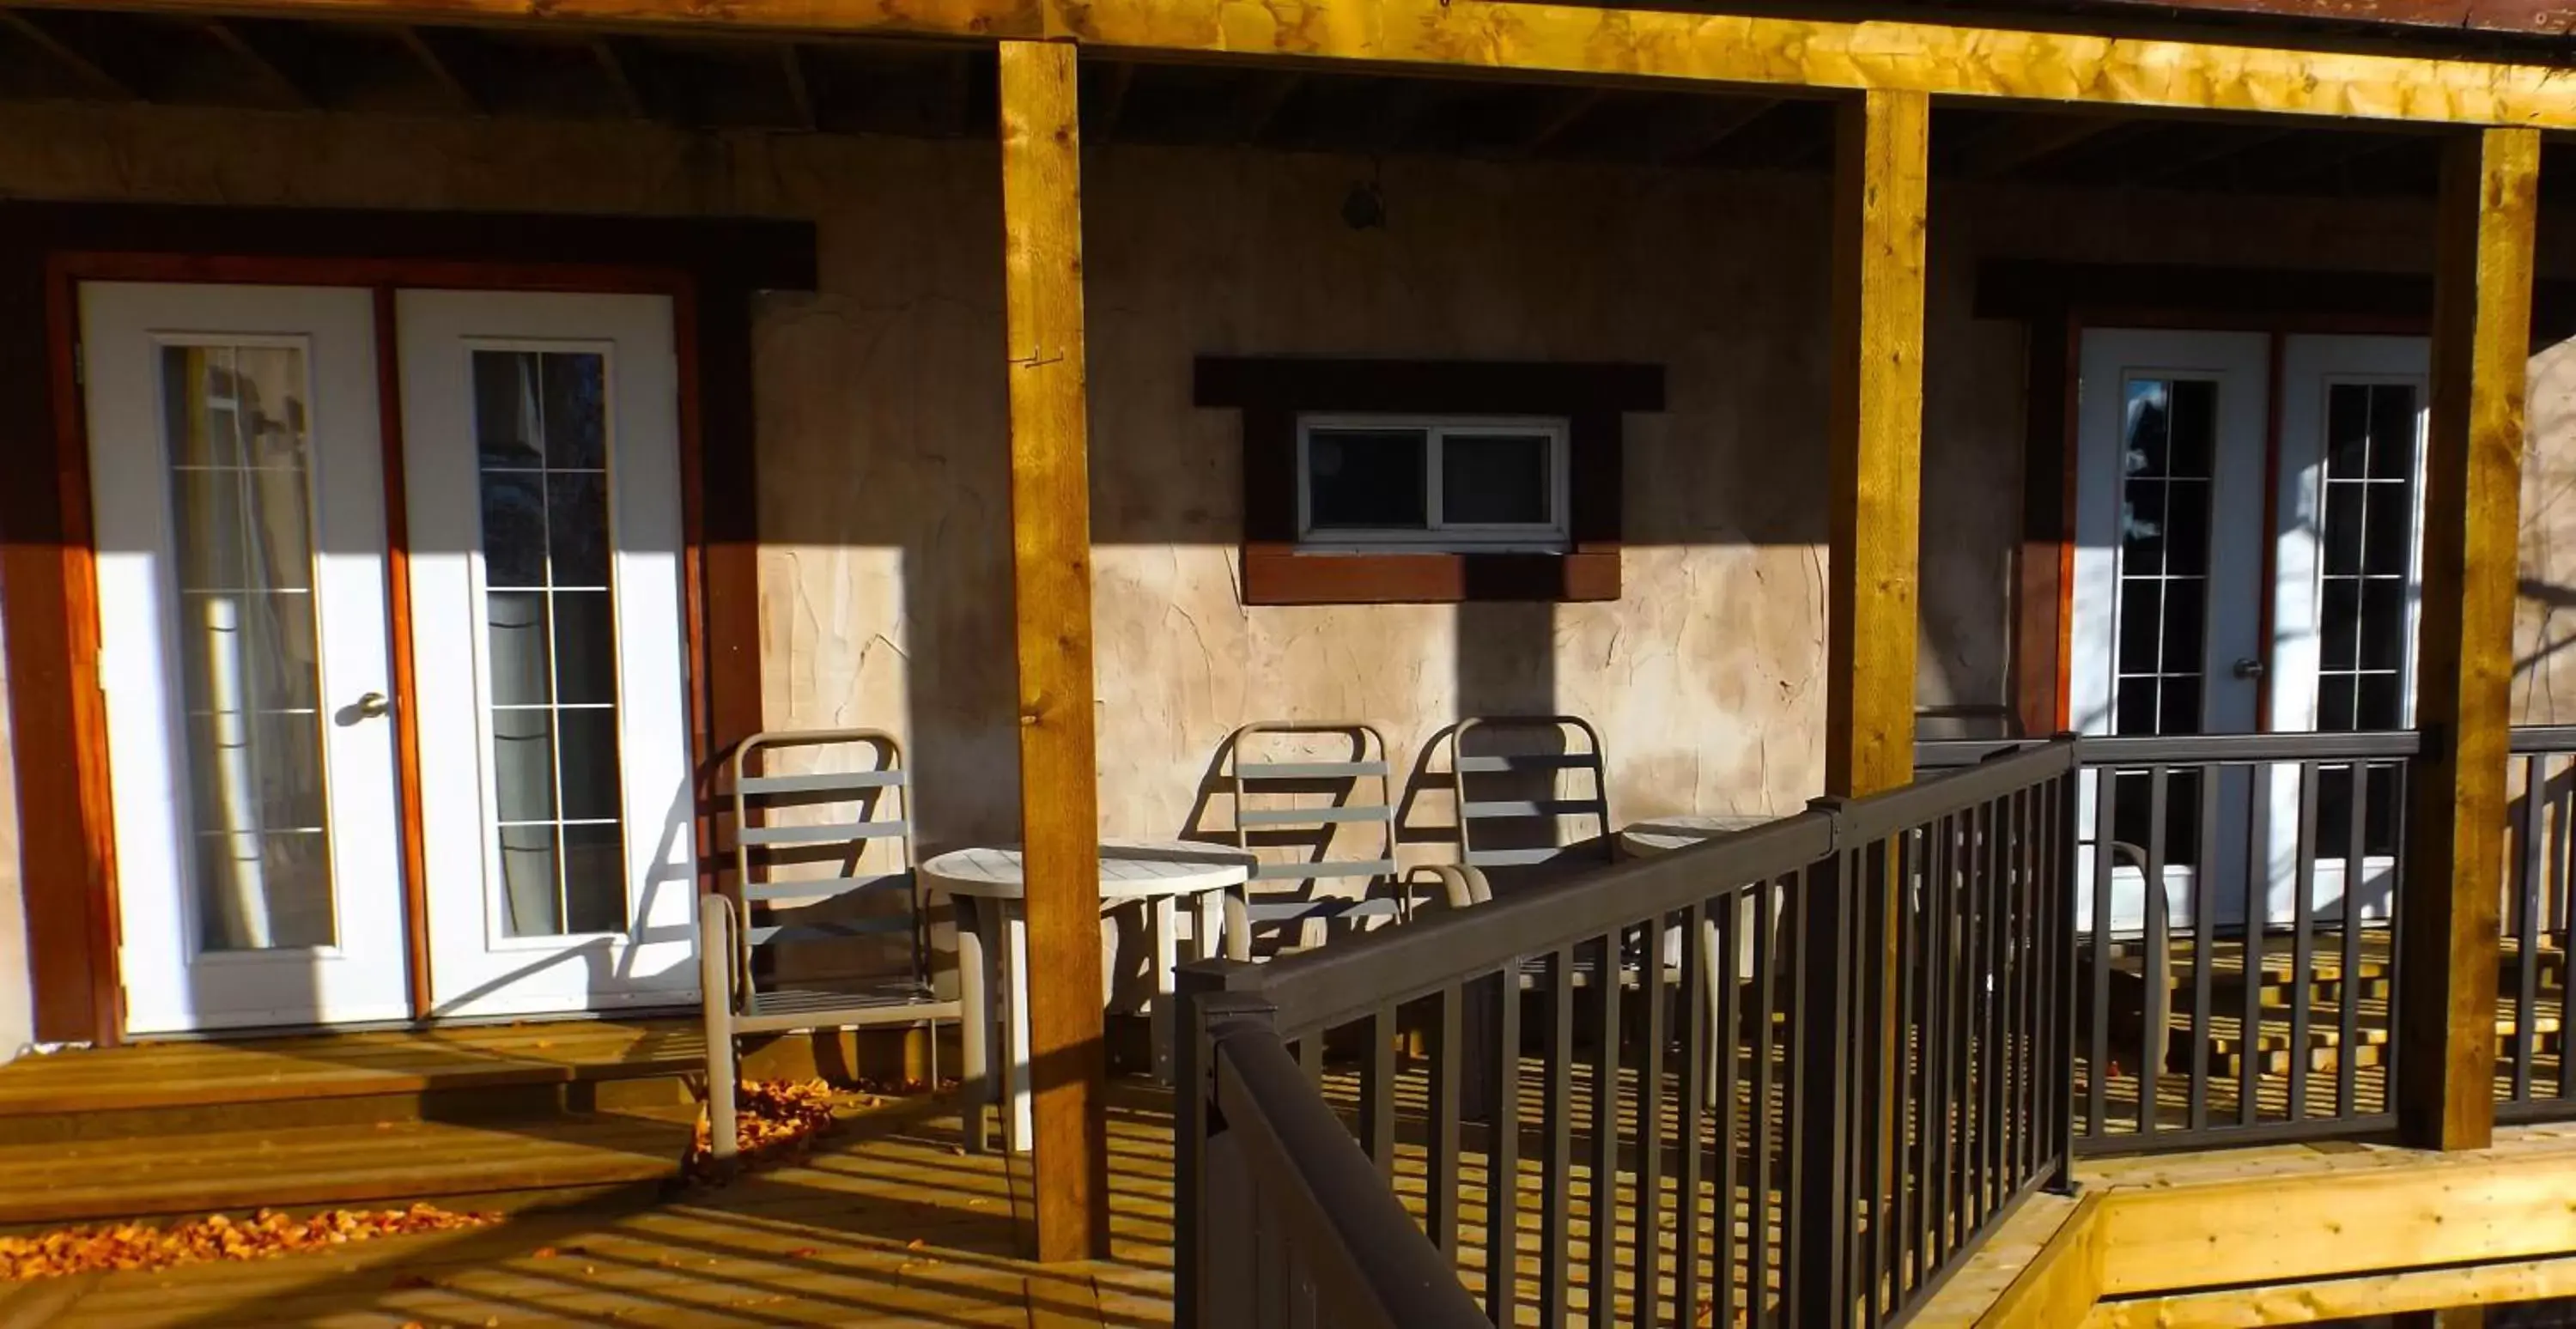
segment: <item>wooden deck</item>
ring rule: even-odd
[[[348,1254],[89,1276],[0,1288],[0,1325],[19,1326],[312,1326],[647,1325],[1155,1326],[1168,1323],[1170,1215],[1168,1119],[1151,1093],[1122,1095],[1111,1121],[1114,1260],[1073,1268],[1039,1268],[1019,1258],[1030,1189],[1026,1163],[963,1153],[954,1114],[936,1100],[901,1100],[857,1119],[807,1162],[647,1205],[528,1210],[482,1231],[395,1239],[348,1248]]]

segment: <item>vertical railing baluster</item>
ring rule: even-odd
[[[1590,1320],[1595,1329],[1617,1329],[1617,1265],[1619,1213],[1620,1093],[1620,994],[1624,985],[1622,945],[1625,929],[1611,931],[1598,940],[1594,985],[1598,1022],[1594,1031],[1590,1176]],[[1649,1138],[1641,1127],[1639,1139]]]
[[[2084,1134],[2098,1144],[2108,1132],[2107,1085],[2112,1054],[2109,1021],[2114,868],[2114,793],[2117,787],[2116,771],[2105,769],[2092,773],[2095,821],[2092,862],[2092,924],[2088,971],[2084,977],[2090,997],[2090,1027],[2087,1033],[2087,1097]],[[2153,979],[2149,971],[2141,979]]]
[[[2080,815],[2080,767],[2071,766],[2058,782],[2054,853],[2043,895],[2051,911],[2044,934],[2049,954],[2049,1008],[2054,1029],[2046,1045],[2046,1061],[2057,1068],[2053,1083],[2042,1099],[2056,1124],[2052,1148],[2055,1169],[2049,1185],[2060,1193],[2071,1192],[2075,1133],[2072,1088],[2076,985],[2079,981],[2073,890]],[[2099,1064],[2091,1077],[2098,1093]],[[2092,1104],[2098,1114],[2099,1097]]]
[[[1664,1141],[1662,1085],[1666,1052],[1666,980],[1665,965],[1667,916],[1658,916],[1642,929],[1641,994],[1644,1009],[1637,1018],[1644,1024],[1643,1048],[1636,1060],[1636,1128],[1634,1133],[1637,1167],[1633,1252],[1636,1288],[1632,1323],[1640,1329],[1660,1329],[1661,1319],[1661,1244]],[[1690,1317],[1677,1313],[1674,1319],[1687,1328]]]
[[[1969,1132],[1974,1093],[1973,1040],[1975,962],[1971,947],[1969,912],[1973,907],[1974,846],[1966,837],[1974,834],[1973,810],[1947,818],[1943,833],[1949,857],[1941,882],[1946,901],[1940,916],[1946,936],[1936,961],[1945,977],[1945,1053],[1948,1077],[1943,1132],[1946,1155],[1938,1240],[1934,1248],[1937,1263],[1946,1263],[1966,1233],[1959,1219],[1966,1209],[1973,1182],[1973,1143]]]
[[[1705,931],[1707,916],[1704,904],[1696,903],[1682,913],[1682,966],[1680,974],[1681,1078],[1679,1085],[1679,1168],[1676,1208],[1675,1324],[1694,1326],[1704,1289],[1700,1273],[1701,1188],[1706,1176],[1705,1157],[1701,1143],[1708,1097],[1710,1021],[1708,1007],[1717,995],[1707,969],[1715,961]],[[1724,1219],[1726,1209],[1716,1211]]]
[[[1889,924],[1896,929],[1897,984],[1897,1076],[1887,1091],[1896,1095],[1895,1186],[1888,1237],[1890,1278],[1895,1285],[1908,1288],[1920,1283],[1926,1272],[1918,1259],[1922,1188],[1926,1156],[1924,1074],[1926,1047],[1919,1027],[1925,1003],[1923,996],[1931,966],[1926,963],[1922,930],[1921,890],[1929,872],[1926,839],[1908,833],[1901,837],[1899,906]]]
[[[2214,1033],[2213,986],[2217,961],[2215,927],[2215,878],[2220,874],[2217,846],[2220,786],[2227,768],[2212,762],[2197,767],[2200,797],[2195,864],[2192,877],[2193,983],[2187,1128],[2195,1132],[2208,1129],[2211,1039]],[[2239,1055],[2254,1056],[2257,1030],[2240,1030]]]
[[[1926,1168],[1921,1259],[1927,1272],[1939,1263],[1948,1214],[1954,1198],[1949,1183],[1953,1159],[1949,1135],[1954,1104],[1950,1089],[1956,1025],[1952,1017],[1951,980],[1955,969],[1950,939],[1951,879],[1955,858],[1953,822],[1943,816],[1923,827],[1927,870],[1918,907],[1923,914],[1927,989],[1922,1040],[1926,1062],[1925,1119],[1921,1127],[1925,1142]]]
[[[1521,1065],[1523,996],[1520,984],[1524,961],[1515,956],[1492,981],[1497,989],[1488,1093],[1486,1258],[1488,1267],[1487,1315],[1497,1327],[1518,1324],[1519,1170],[1522,1087]]]
[[[1753,1329],[1760,1329],[1773,1323],[1768,1292],[1772,1248],[1770,1226],[1775,1207],[1771,1191],[1774,1138],[1774,1073],[1777,952],[1783,942],[1775,899],[1766,889],[1758,907],[1752,1000],[1754,1065],[1750,1118],[1753,1131],[1748,1229],[1746,1235],[1747,1261],[1745,1308]],[[1801,895],[1813,885],[1812,873],[1800,873],[1797,890]]]
[[[1854,1051],[1850,956],[1862,914],[1883,899],[1889,864],[1873,845],[1836,854],[1828,876],[1810,876],[1793,900],[1794,928],[1790,934],[1792,1012],[1790,1041],[1788,1171],[1782,1187],[1789,1216],[1782,1278],[1789,1322],[1801,1328],[1839,1329],[1848,1323],[1853,1302],[1849,1251],[1854,1219],[1851,1142],[1855,1110],[1851,1072]]]
[[[2359,899],[2366,877],[2366,841],[2369,771],[2367,762],[2357,759],[2350,764],[2352,797],[2341,905],[2340,1027],[2337,1048],[2337,1114],[2349,1117],[2357,1112],[2357,1085],[2360,994],[2363,989],[2360,946],[2361,926]]]
[[[2520,830],[2521,840],[2512,877],[2517,949],[2515,983],[2516,1014],[2513,1050],[2512,1101],[2526,1101],[2532,1096],[2533,1065],[2538,1039],[2537,1023],[2539,922],[2541,899],[2541,846],[2543,822],[2543,758],[2532,756],[2524,758],[2524,796]]]
[[[1570,944],[1553,951],[1547,963],[1549,1028],[1543,1070],[1544,1122],[1542,1165],[1544,1176],[1540,1262],[1540,1322],[1549,1329],[1563,1329],[1569,1312],[1570,1216],[1572,1156],[1571,1083],[1573,1071],[1573,1002],[1576,953]]]
[[[2291,1025],[2287,1120],[2295,1122],[2308,1117],[2312,1035],[2311,1026],[2314,991],[2314,887],[2318,848],[2318,793],[2325,770],[2312,758],[2301,763],[2293,917],[2293,953],[2291,977]]]
[[[1451,983],[1436,994],[1427,1068],[1432,1122],[1427,1163],[1426,1230],[1433,1244],[1463,1268],[1463,1251],[1458,1238],[1461,1194],[1461,1118],[1462,1064],[1466,1059],[1464,1032],[1465,985]]]
[[[2244,912],[2243,969],[2240,1022],[2246,1051],[2240,1059],[2238,1082],[2239,1104],[2238,1125],[2253,1126],[2259,1121],[2261,1064],[2259,1035],[2263,1022],[2263,993],[2267,984],[2265,939],[2268,922],[2268,896],[2272,873],[2267,833],[2260,831],[2252,843],[2243,883]],[[2270,787],[2278,772],[2277,764],[2257,763],[2251,769],[2250,784],[2257,807],[2268,808]],[[2258,825],[2268,829],[2268,819],[2258,819]]]
[[[1360,1022],[1368,1038],[1368,1053],[1361,1072],[1361,1145],[1391,1187],[1395,1173],[1397,1049],[1397,1011],[1393,1003],[1384,1003]],[[1320,1045],[1324,1037],[1319,1033],[1314,1041]]]
[[[2166,823],[2170,767],[2160,763],[2149,767],[2149,839],[2142,891],[2146,942],[2142,959],[2144,1008],[2138,1074],[2138,1133],[2142,1141],[2150,1141],[2161,1124],[2159,1112],[2160,1075],[2170,1039],[2170,1002],[2173,985],[2171,942],[2165,895],[2166,863]]]
[[[2571,815],[2576,815],[2576,796],[2563,801],[2553,793],[2549,801],[2556,814],[2552,820],[2555,827],[2549,858],[2552,870],[2544,869],[2544,876],[2554,875],[2558,889],[2552,893],[2552,914],[2559,943],[2559,998],[2561,1018],[2557,1058],[2559,1070],[2558,1097],[2576,1101],[2576,1039],[2576,825],[2571,825]],[[2563,778],[2576,776],[2576,761],[2559,767]],[[2576,787],[2576,778],[2570,778],[2571,787]]]
[[[2005,1154],[2001,1129],[2008,1069],[2013,1061],[2003,1040],[2002,940],[2006,933],[2004,881],[2009,852],[2006,837],[2012,832],[2004,812],[2010,804],[1991,799],[1978,809],[1988,842],[1977,858],[1984,876],[1978,888],[1979,974],[1975,980],[1984,1012],[1978,1026],[1980,1041],[1974,1056],[1980,1079],[1977,1162],[1981,1173],[1967,1227],[1974,1231],[2002,1203]]]
[[[1758,1300],[1758,1287],[1749,1279],[1739,1282],[1736,1272],[1739,1247],[1735,1232],[1738,1212],[1739,1142],[1752,1138],[1740,1099],[1741,1031],[1747,1017],[1741,952],[1747,947],[1745,913],[1748,901],[1752,914],[1750,946],[1757,974],[1770,944],[1769,907],[1777,882],[1766,878],[1729,897],[1719,919],[1717,984],[1714,1017],[1714,1118],[1717,1216],[1712,1261],[1713,1323],[1732,1325],[1742,1306]],[[1757,1195],[1745,1208],[1755,1223],[1764,1220],[1763,1203]]]

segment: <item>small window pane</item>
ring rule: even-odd
[[[2412,475],[2418,423],[2417,389],[2412,383],[2376,384],[2371,390],[2369,475],[2374,479],[2404,480]]]
[[[605,466],[605,358],[597,354],[549,353],[541,357],[546,465],[557,470],[597,470]]]
[[[2361,571],[2366,507],[2371,486],[2330,480],[2325,486],[2324,530],[2322,536],[2324,572],[2329,575],[2351,575]]]
[[[2339,478],[2358,478],[2367,474],[2371,426],[2370,388],[2366,385],[2344,383],[2331,385],[2328,390],[2326,428],[2326,462],[2330,475]]]
[[[543,465],[542,398],[538,382],[537,353],[477,351],[472,356],[478,453],[484,468],[535,468]]]
[[[532,591],[491,591],[486,597],[493,704],[501,706],[542,706],[549,701],[547,685],[549,628],[545,594]]]
[[[2157,732],[2163,734],[2196,734],[2201,732],[2200,680],[2196,678],[2169,678],[2164,680],[2161,691]]]
[[[561,845],[567,914],[565,931],[576,933],[624,931],[627,917],[622,840],[617,826],[580,824],[563,827]]]
[[[558,712],[563,818],[567,820],[614,820],[620,812],[616,712],[607,708],[562,710]]]
[[[2368,485],[2365,503],[2367,525],[2361,557],[2361,570],[2374,574],[2405,575],[2411,565],[2413,504],[2411,486],[2404,483],[2376,483]]]
[[[2164,645],[2161,666],[2164,673],[2196,675],[2202,673],[2205,632],[2205,581],[2197,578],[2168,580],[2163,620]]]
[[[2168,487],[2161,479],[2133,479],[2125,485],[2122,539],[2122,571],[2124,575],[2152,575],[2163,572],[2166,529],[2165,515]]]
[[[2125,735],[2158,733],[2158,679],[2149,676],[2123,679],[2118,683],[2114,727],[2116,733]]]
[[[535,472],[486,472],[482,478],[482,517],[486,584],[498,588],[530,588],[544,586],[547,539],[543,476]]]
[[[552,584],[558,587],[601,588],[609,585],[609,514],[603,477],[596,473],[556,473],[546,476],[547,521],[552,562]]]
[[[552,728],[547,709],[500,709],[492,712],[498,821],[507,822],[535,822],[551,820],[554,815],[554,761]]]
[[[2122,585],[2118,629],[2118,670],[2124,674],[2151,674],[2157,672],[2159,648],[2163,581],[2153,578],[2126,579]]]
[[[2211,482],[2204,480],[2177,480],[2169,481],[2164,500],[2166,531],[2164,542],[2165,570],[2168,574],[2201,575],[2207,571],[2209,548],[2209,517]]]
[[[615,654],[610,596],[606,591],[558,592],[552,597],[557,702],[576,705],[613,703],[616,699]]]
[[[503,891],[505,931],[509,936],[543,936],[563,933],[556,859],[556,828],[551,825],[499,826],[497,836]]]
[[[2164,379],[2132,380],[2127,386],[2126,417],[2126,446],[2123,464],[2124,474],[2135,477],[2167,475],[2170,386]]]
[[[1442,438],[1442,519],[1445,525],[1546,525],[1553,522],[1553,441],[1546,435],[1450,433]]]
[[[2168,472],[2174,478],[2206,478],[2211,476],[2217,424],[2217,385],[2214,381],[2185,379],[2171,383]]]
[[[1427,432],[1422,430],[1316,429],[1308,434],[1307,461],[1309,527],[1316,530],[1406,530],[1427,528]]]

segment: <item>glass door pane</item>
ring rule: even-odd
[[[199,943],[206,952],[328,946],[335,940],[321,712],[305,359],[299,346],[221,343],[163,346],[160,359],[173,534],[178,652],[185,702],[183,746]]]
[[[503,879],[503,933],[514,938],[622,931],[627,925],[616,682],[605,354],[589,351],[477,350],[471,354],[484,564],[483,604],[490,679],[486,713],[493,746],[495,840]]]

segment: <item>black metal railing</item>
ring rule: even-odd
[[[2392,925],[2401,888],[2405,787],[2419,736],[2405,732],[2086,737],[2077,741],[2079,830],[2073,858],[2078,964],[2073,1068],[2078,1153],[2133,1152],[2377,1132],[2395,1124],[2388,1094],[2396,1053],[2391,1016],[2399,968]],[[1918,763],[1929,769],[1993,754],[1994,743],[1923,744]]]
[[[2576,750],[2576,726],[2516,727],[2511,736],[2508,783],[2506,890],[2503,901],[2498,1003],[2499,1062],[2496,1079],[2499,1116],[2514,1121],[2576,1114],[2576,1060],[2568,1057],[2567,1032],[2569,930],[2576,907]]]
[[[1695,848],[1602,869],[1262,965],[1208,960],[1182,970],[1176,1097],[1176,1311],[1184,1327],[1295,1323],[1516,1324],[1526,1307],[1541,1324],[1824,1326],[1896,1323],[1931,1293],[2016,1198],[2067,1174],[2073,945],[2074,745],[2060,742],[1867,800],[1834,804]],[[1448,1272],[1446,1286],[1423,1286],[1426,1260]]]

